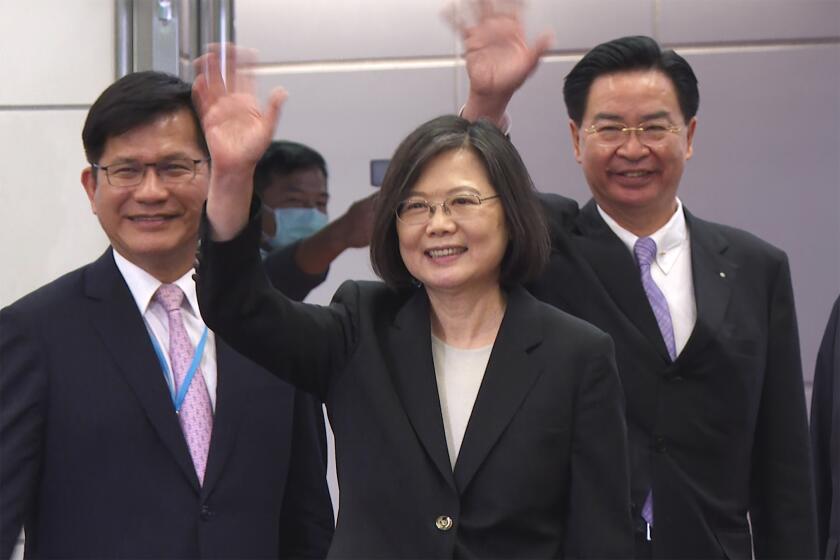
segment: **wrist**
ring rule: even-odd
[[[490,121],[500,128],[506,123],[506,112],[507,106],[512,96],[507,94],[501,95],[497,94],[489,95],[484,95],[470,90],[467,101],[461,114],[462,117],[472,122],[482,118]]]
[[[214,169],[210,182],[207,199],[207,214],[210,227],[211,239],[218,241],[227,241],[236,236],[248,224],[251,201],[253,194],[253,172],[216,174]]]

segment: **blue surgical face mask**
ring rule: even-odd
[[[281,248],[312,235],[328,224],[328,218],[326,214],[315,208],[277,208],[272,210],[275,220],[275,234],[266,241],[273,250]]]

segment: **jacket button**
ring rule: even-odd
[[[654,450],[660,453],[664,453],[667,449],[666,443],[664,438],[660,436],[657,436],[654,441]]]
[[[436,518],[435,523],[436,528],[441,531],[447,531],[451,529],[453,525],[453,520],[448,516],[440,516]]]
[[[200,518],[204,521],[208,521],[212,516],[212,510],[206,504],[201,506],[200,513]]]

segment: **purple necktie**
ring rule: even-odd
[[[655,241],[647,237],[642,237],[637,240],[634,246],[634,251],[640,270],[642,284],[668,351],[671,361],[675,360],[676,356],[675,338],[668,303],[661,291],[654,281],[651,275],[651,266],[656,257],[657,249]],[[652,489],[647,495],[641,511],[641,516],[649,526],[653,525]]]
[[[199,481],[203,483],[212,429],[212,411],[209,396],[200,367],[195,373],[186,394],[178,416]],[[195,349],[187,334],[181,313],[181,307],[185,293],[175,284],[161,284],[154,297],[167,311],[169,330],[169,354],[176,394],[183,383],[193,358]]]
[[[640,269],[642,285],[653,312],[670,357],[673,362],[676,358],[675,338],[668,303],[661,291],[654,281],[651,275],[651,265],[655,259],[657,250],[655,241],[647,237],[642,237],[637,240],[634,246],[634,252]]]

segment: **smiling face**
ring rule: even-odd
[[[426,224],[412,225],[397,221],[397,231],[400,255],[409,273],[423,284],[428,292],[456,293],[462,290],[498,289],[501,265],[508,243],[508,234],[503,207],[498,197],[483,202],[474,214],[467,219],[453,218],[438,205],[433,216]],[[455,194],[473,194],[482,198],[497,195],[481,162],[471,149],[457,149],[441,153],[426,164],[419,178],[407,196],[424,199],[436,205]]]
[[[195,179],[186,183],[172,184],[162,183],[152,168],[147,168],[143,183],[133,187],[114,187],[109,184],[105,171],[86,168],[82,173],[82,182],[94,212],[115,250],[127,259],[165,283],[177,279],[191,268],[196,247],[202,207],[207,194],[209,171],[207,163],[197,164]],[[104,167],[124,162],[151,163],[175,159],[202,159],[206,156],[199,146],[194,119],[187,108],[159,117],[147,124],[139,126],[123,134],[109,138],[98,164]]]
[[[586,107],[580,128],[572,120],[570,124],[576,161],[581,164],[594,198],[601,208],[623,225],[629,216],[634,223],[639,223],[639,216],[654,231],[666,223],[676,208],[676,193],[684,168],[684,162],[691,157],[696,117],[686,123],[680,108],[674,86],[665,74],[657,70],[642,70],[603,75],[593,81],[587,98]],[[657,125],[680,127],[679,132],[669,132],[662,141],[646,144],[640,142],[637,133],[632,133],[619,145],[607,146],[599,141],[598,135],[585,132],[590,127],[615,124],[636,128]]]

